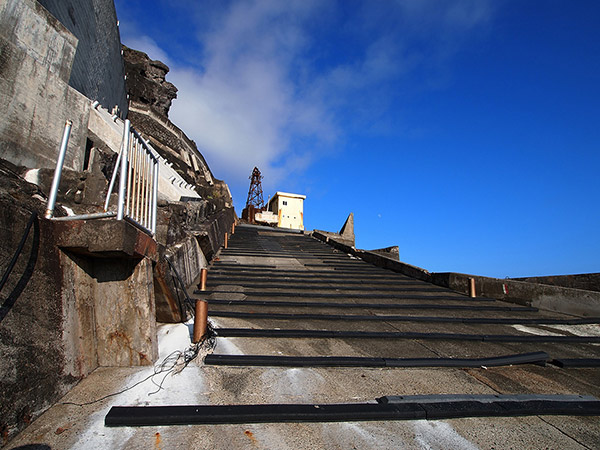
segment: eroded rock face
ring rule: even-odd
[[[166,119],[173,100],[177,97],[177,88],[171,83],[165,80],[166,75],[169,71],[169,67],[160,61],[151,60],[146,53],[123,46],[123,55],[127,80],[127,89],[131,102],[148,106],[156,113]]]
[[[231,207],[232,201],[228,188],[224,182],[215,178],[195,142],[187,137],[185,133],[169,120],[168,113],[172,102],[177,96],[177,88],[165,79],[169,69],[163,62],[151,60],[145,53],[123,46],[123,54],[127,80],[127,87],[130,99],[130,106],[128,116],[135,128],[147,138],[158,153],[172,164],[173,169],[188,183],[196,186],[198,194],[211,205],[206,210],[207,215]]]

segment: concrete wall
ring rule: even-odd
[[[30,167],[54,167],[66,120],[70,119],[74,122],[64,167],[81,170],[89,113],[89,101],[81,94],[68,86],[66,79],[69,73],[75,47],[77,41],[71,33],[34,0],[6,0],[0,4],[0,109],[2,113],[0,120],[0,157],[19,165]]]
[[[125,221],[55,222],[39,218],[46,208],[37,188],[14,175],[15,168],[0,160],[0,243],[0,274],[4,272],[18,246],[33,210],[38,214],[14,269],[0,295],[0,437],[9,438],[26,426],[73,387],[78,381],[100,365],[123,366],[151,364],[157,357],[157,345],[152,272],[152,264],[156,257],[156,242]]]
[[[121,51],[121,45],[116,13],[113,0],[37,0],[78,39],[78,43],[69,80],[69,85],[90,99],[99,101],[103,106],[111,111],[116,104],[125,118],[128,110],[124,66]]]
[[[512,278],[512,280],[551,285],[556,286],[560,286],[569,288],[596,291],[600,291],[600,273],[588,273],[584,274],[563,275],[555,276],[528,277],[520,278]]]
[[[36,220],[15,268],[1,292],[0,337],[0,434],[0,445],[17,432],[25,427],[36,417],[74,386],[79,379],[67,370],[62,343],[63,324],[61,291],[59,282],[61,275],[58,250],[52,246],[52,230],[48,221]],[[28,206],[20,206],[16,203],[26,204],[36,202],[30,199],[35,190],[24,188],[21,193],[15,190],[10,196],[0,196],[0,274],[4,272],[18,245],[31,215]],[[43,205],[37,202],[41,214]],[[20,200],[15,202],[13,195]]]
[[[358,257],[377,266],[421,280],[445,287],[469,296],[470,277],[475,279],[476,291],[477,296],[487,297],[542,309],[580,316],[600,316],[600,292],[576,289],[510,280],[485,277],[456,273],[431,273],[424,269],[404,263],[383,255],[368,251],[355,249],[315,230],[312,235],[316,238],[340,250]]]

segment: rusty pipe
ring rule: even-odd
[[[476,297],[475,279],[473,278],[469,278],[470,284],[470,297]]]
[[[206,301],[200,300],[196,300],[195,307],[195,313],[193,335],[193,343],[198,343],[206,335],[207,331],[207,317],[208,305]]]
[[[206,268],[202,268],[201,270],[200,289],[201,291],[205,291],[206,290],[207,274],[207,270]]]

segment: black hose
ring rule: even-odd
[[[5,272],[0,282],[0,291],[2,290],[15,266],[19,256],[24,248],[26,241],[32,226],[34,222],[37,218],[37,211],[32,212],[32,213],[18,247]]]

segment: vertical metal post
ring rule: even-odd
[[[127,165],[130,134],[130,122],[127,118],[125,121],[125,128],[122,154],[120,171],[119,188],[119,195],[117,217],[118,220],[123,220],[124,216],[125,191],[126,183],[128,175]]]
[[[207,329],[207,315],[208,305],[206,301],[200,300],[196,300],[195,307],[195,314],[193,334],[193,342],[196,343],[200,342],[203,336],[206,335]]]
[[[151,231],[156,234],[157,214],[157,204],[158,188],[158,184],[159,166],[158,161],[154,161],[154,170],[153,177],[154,175],[153,188],[153,196],[152,211],[153,209],[152,216],[152,226]]]
[[[105,211],[108,211],[108,208],[110,200],[110,196],[112,193],[117,174],[119,170],[120,165],[123,154],[123,150],[125,143],[127,129],[126,131],[125,126],[123,130],[123,135],[121,143],[121,150],[118,155],[117,161],[116,161],[115,165],[107,193],[104,208]]]
[[[476,297],[475,279],[473,278],[469,278],[470,284],[470,296],[472,297]]]
[[[206,290],[207,274],[207,269],[202,267],[201,272],[200,289],[201,291],[205,291]]]
[[[72,126],[72,121],[67,119],[65,126],[62,140],[57,161],[53,180],[46,209],[45,216],[48,219],[52,218],[55,205],[64,162],[65,157]]]

